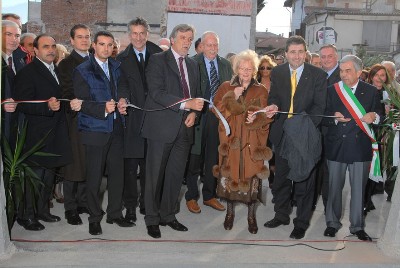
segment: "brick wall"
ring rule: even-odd
[[[41,20],[44,25],[42,31],[54,36],[58,43],[66,44],[66,45],[70,44],[69,37],[69,32],[73,25],[80,23],[88,25],[94,33],[104,28],[95,23],[103,23],[107,21],[107,0],[41,0]]]

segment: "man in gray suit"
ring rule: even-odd
[[[191,99],[186,102],[170,106],[184,99],[200,97],[198,64],[187,56],[195,31],[191,25],[181,24],[175,27],[171,33],[170,38],[172,46],[169,50],[153,55],[150,59],[146,71],[146,75],[149,93],[145,105],[145,109],[163,109],[162,111],[152,112],[146,112],[142,130],[143,137],[147,138],[148,145],[147,150],[147,156],[145,196],[145,203],[146,213],[145,220],[149,236],[160,239],[161,235],[159,225],[167,225],[178,231],[187,231],[186,227],[177,221],[175,209],[183,179],[185,167],[191,144],[193,143],[193,127],[197,116],[197,112],[202,110],[204,101],[200,99]]]
[[[363,129],[366,125],[379,123],[380,116],[377,114],[382,114],[379,95],[376,88],[358,79],[362,70],[362,60],[353,55],[347,55],[340,62],[340,74],[342,82],[333,85],[328,88],[327,106],[326,114],[336,116],[336,119],[331,118],[324,121],[328,126],[325,142],[325,149],[329,172],[329,190],[326,208],[326,221],[327,227],[324,233],[325,236],[334,237],[336,233],[341,226],[340,220],[342,215],[342,191],[346,177],[346,171],[348,168],[351,188],[350,217],[350,232],[355,235],[361,240],[372,240],[364,230],[363,200],[365,188],[367,182],[373,154],[371,153],[372,149],[371,136],[366,133]],[[348,97],[355,101],[353,106],[351,101],[342,101]],[[348,107],[359,107],[363,107],[358,109]],[[365,109],[364,113],[360,112]]]
[[[219,139],[218,128],[219,120],[211,110],[212,106],[210,103],[203,110],[201,120],[196,126],[195,131],[195,142],[192,147],[189,161],[187,169],[186,180],[188,190],[185,195],[188,210],[193,213],[200,213],[201,210],[197,202],[199,195],[197,182],[204,164],[204,172],[202,193],[203,195],[203,203],[208,206],[220,211],[226,210],[225,208],[216,198],[216,179],[212,173],[212,167],[218,163],[218,151]],[[208,100],[212,100],[220,84],[231,79],[233,71],[230,62],[218,55],[219,45],[219,38],[216,33],[208,31],[204,33],[201,38],[203,52],[193,57],[199,64],[201,84],[200,85],[202,96]]]

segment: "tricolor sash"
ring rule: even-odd
[[[373,156],[370,169],[369,176],[370,179],[376,182],[383,181],[381,173],[379,152],[378,148],[378,144],[376,140],[375,135],[372,129],[369,125],[364,122],[360,120],[366,113],[364,108],[355,96],[351,89],[341,81],[333,85],[339,97],[357,124],[365,134],[367,134],[370,139],[372,143],[372,148]]]

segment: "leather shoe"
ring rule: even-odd
[[[270,228],[275,228],[281,225],[289,225],[290,221],[282,221],[276,218],[271,219],[273,220],[267,221],[264,225],[265,227]]]
[[[118,226],[123,227],[129,227],[136,226],[136,224],[134,223],[129,222],[124,219],[126,218],[121,217],[119,218],[111,219],[107,218],[106,221],[109,225],[110,224],[116,223]]]
[[[136,209],[134,208],[128,208],[126,209],[125,220],[130,223],[135,223],[137,220],[136,213]]]
[[[148,235],[152,237],[153,238],[161,238],[161,233],[158,225],[150,225],[148,226],[147,227],[147,231]]]
[[[294,228],[289,237],[293,239],[302,239],[305,235],[306,230],[302,229],[303,228],[294,227]]]
[[[79,215],[77,211],[75,210],[69,210],[65,211],[65,218],[67,219],[67,223],[71,225],[81,225],[83,224],[82,220]]]
[[[84,207],[77,207],[77,210],[78,214],[82,214],[87,213],[85,214],[90,214],[88,208]]]
[[[366,241],[372,241],[371,237],[363,230],[360,230],[354,233],[351,234],[356,235],[359,240]]]
[[[201,210],[196,200],[193,199],[186,202],[187,207],[190,212],[195,213],[197,214],[201,212]]]
[[[161,222],[160,223],[161,226],[168,226],[177,231],[188,231],[188,228],[186,227],[175,219],[175,220],[172,221],[167,223]]]
[[[325,231],[324,232],[324,236],[329,237],[335,237],[336,234],[338,230],[332,227],[327,227]]]
[[[55,215],[49,214],[51,213],[47,213],[43,214],[38,214],[36,218],[39,220],[41,220],[45,222],[57,222],[61,220],[61,218]]]
[[[24,229],[32,231],[39,231],[45,229],[45,227],[36,219],[17,219],[17,223],[23,227]]]
[[[102,229],[100,223],[101,222],[91,222],[93,223],[89,223],[89,233],[92,235],[101,235],[102,233]]]
[[[211,207],[219,211],[225,211],[225,207],[215,198],[211,198],[210,200],[204,201],[203,202],[204,205]]]

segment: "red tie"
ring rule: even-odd
[[[183,92],[184,97],[185,99],[190,98],[189,88],[187,83],[183,66],[183,57],[180,57],[179,60],[179,65],[181,77],[181,81]]]
[[[13,73],[11,74],[15,74],[12,67],[13,60],[12,62],[12,58],[11,55],[8,59],[8,71],[11,72]]]

